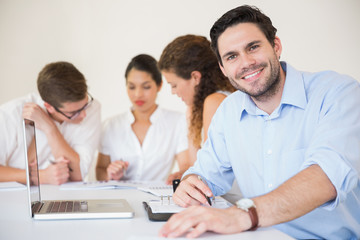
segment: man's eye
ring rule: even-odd
[[[171,88],[176,88],[176,85],[171,85]]]
[[[152,88],[150,87],[152,86],[144,86],[143,88],[147,90]]]
[[[231,55],[226,59],[228,60],[232,60],[236,58],[236,55]]]
[[[136,88],[133,86],[128,86],[128,89],[133,90]]]
[[[259,46],[260,45],[255,45],[250,47],[250,51],[252,51],[258,48]]]

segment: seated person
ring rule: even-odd
[[[218,107],[225,98],[235,90],[228,80],[222,73],[215,54],[211,49],[209,40],[202,36],[192,35],[185,35],[176,38],[165,47],[159,61],[159,67],[167,82],[171,85],[172,93],[178,95],[184,102],[187,106],[187,110],[189,146],[189,154],[192,164],[196,159],[196,155],[202,144],[207,138],[207,131],[213,115]]]
[[[122,179],[127,180],[167,180],[168,184],[174,179],[181,177],[183,172],[189,167],[188,160],[188,147],[186,133],[186,120],[183,114],[173,111],[163,109],[156,104],[156,97],[162,86],[162,76],[157,67],[157,61],[149,55],[142,54],[133,58],[127,67],[125,74],[127,91],[132,107],[129,111],[113,117],[104,122],[98,159],[96,169],[96,175],[98,180],[118,180]],[[179,172],[169,175],[174,163],[175,158],[178,163],[179,168]]]
[[[177,94],[184,102],[187,106],[188,133],[189,151],[190,162],[192,166],[196,159],[197,152],[201,147],[202,143],[206,141],[208,129],[213,116],[219,106],[226,97],[236,90],[222,73],[215,54],[211,49],[209,40],[202,36],[192,35],[185,35],[176,38],[165,47],[159,61],[159,67],[166,80],[171,86],[173,94]],[[235,181],[232,188],[224,196],[228,201],[233,202],[238,199],[241,195],[239,188]]]
[[[29,119],[35,122],[37,147],[39,166],[40,184],[60,184],[70,181],[81,181],[86,175],[95,151],[98,147],[101,129],[100,104],[88,94],[86,81],[82,73],[69,62],[55,62],[47,65],[42,69],[38,76],[37,84],[40,95],[35,93],[11,101],[0,106],[0,181],[15,181],[26,184],[24,145],[22,123],[23,118]]]
[[[160,231],[160,236],[173,238],[184,235],[189,238],[194,238],[208,230],[219,233],[228,234],[272,226],[296,239],[360,239],[360,180],[359,176],[360,156],[360,108],[360,83],[348,76],[329,71],[312,73],[297,70],[287,62],[281,61],[282,44],[270,19],[256,7],[244,5],[231,10],[218,19],[210,30],[213,48],[217,55],[220,67],[229,80],[238,90],[225,99],[215,114],[209,128],[207,141],[199,152],[194,166],[187,171],[173,196],[174,202],[183,207],[194,205],[183,211],[173,215]],[[204,195],[208,197],[220,195],[227,191],[235,178],[244,197],[236,202],[236,206],[225,209],[216,209],[198,205],[209,205]]]

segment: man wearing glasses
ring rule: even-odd
[[[68,181],[80,181],[86,176],[95,151],[98,146],[101,126],[100,105],[88,92],[86,81],[82,73],[71,64],[66,62],[55,62],[45,66],[39,74],[37,82],[39,94],[31,94],[22,98],[13,100],[0,106],[0,181],[15,181],[26,183],[22,124],[22,118],[33,120],[36,126],[36,140],[41,183],[48,184],[61,184]]]

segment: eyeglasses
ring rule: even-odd
[[[88,102],[81,108],[77,110],[72,112],[71,116],[69,116],[60,110],[56,107],[54,107],[55,110],[70,120],[73,120],[79,116],[81,112],[85,110],[90,106],[93,101],[93,97],[88,93]]]

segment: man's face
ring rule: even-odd
[[[88,94],[83,100],[75,102],[67,102],[63,103],[61,108],[59,108],[53,113],[53,117],[62,123],[63,121],[68,122],[74,123],[76,124],[81,122],[86,116],[86,109],[90,106],[92,102],[92,99]]]
[[[231,83],[235,88],[248,94],[254,98],[259,99],[263,97],[271,97],[276,91],[280,78],[280,64],[279,59],[281,52],[281,41],[276,37],[274,46],[271,45],[265,36],[255,24],[251,23],[241,23],[226,29],[220,36],[218,40],[218,47],[223,66],[220,66],[223,72],[229,79]]]

